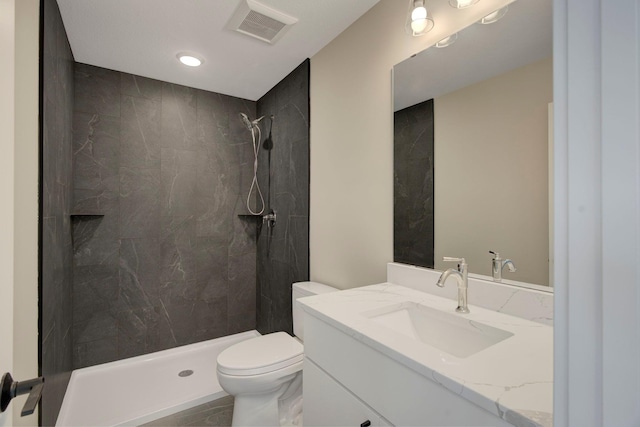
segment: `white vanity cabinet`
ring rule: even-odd
[[[378,427],[391,425],[376,412],[322,370],[310,359],[305,358],[303,375],[304,399],[304,427],[340,427],[345,426]]]
[[[303,371],[304,415],[305,426],[456,426],[491,426],[506,427],[511,425],[438,384],[359,341],[357,336],[353,337],[308,313],[305,313],[305,362]]]

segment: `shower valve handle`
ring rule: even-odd
[[[267,222],[270,226],[275,224],[277,216],[276,212],[272,210],[268,213],[269,214],[263,215],[263,223]]]

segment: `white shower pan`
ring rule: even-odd
[[[143,424],[217,399],[227,395],[219,385],[216,374],[216,362],[218,354],[230,345],[261,335],[255,330],[203,342],[81,369],[73,371],[56,424],[58,426],[133,426]]]

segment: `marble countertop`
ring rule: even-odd
[[[390,283],[383,283],[374,285],[299,299],[299,303],[305,312],[320,319],[455,393],[516,426],[552,426],[553,390],[553,327],[471,305],[469,314],[455,314],[456,303],[448,299]],[[414,302],[510,332],[514,335],[467,358],[459,358],[380,325],[361,314],[402,302]]]

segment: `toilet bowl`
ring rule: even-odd
[[[333,292],[338,289],[314,282],[293,283],[292,296],[292,308],[294,331],[299,340],[284,332],[277,332],[250,339],[231,346],[219,354],[217,361],[217,374],[220,385],[224,390],[235,398],[232,426],[302,426],[302,382],[303,344],[302,311],[295,306],[298,298],[329,292]]]

